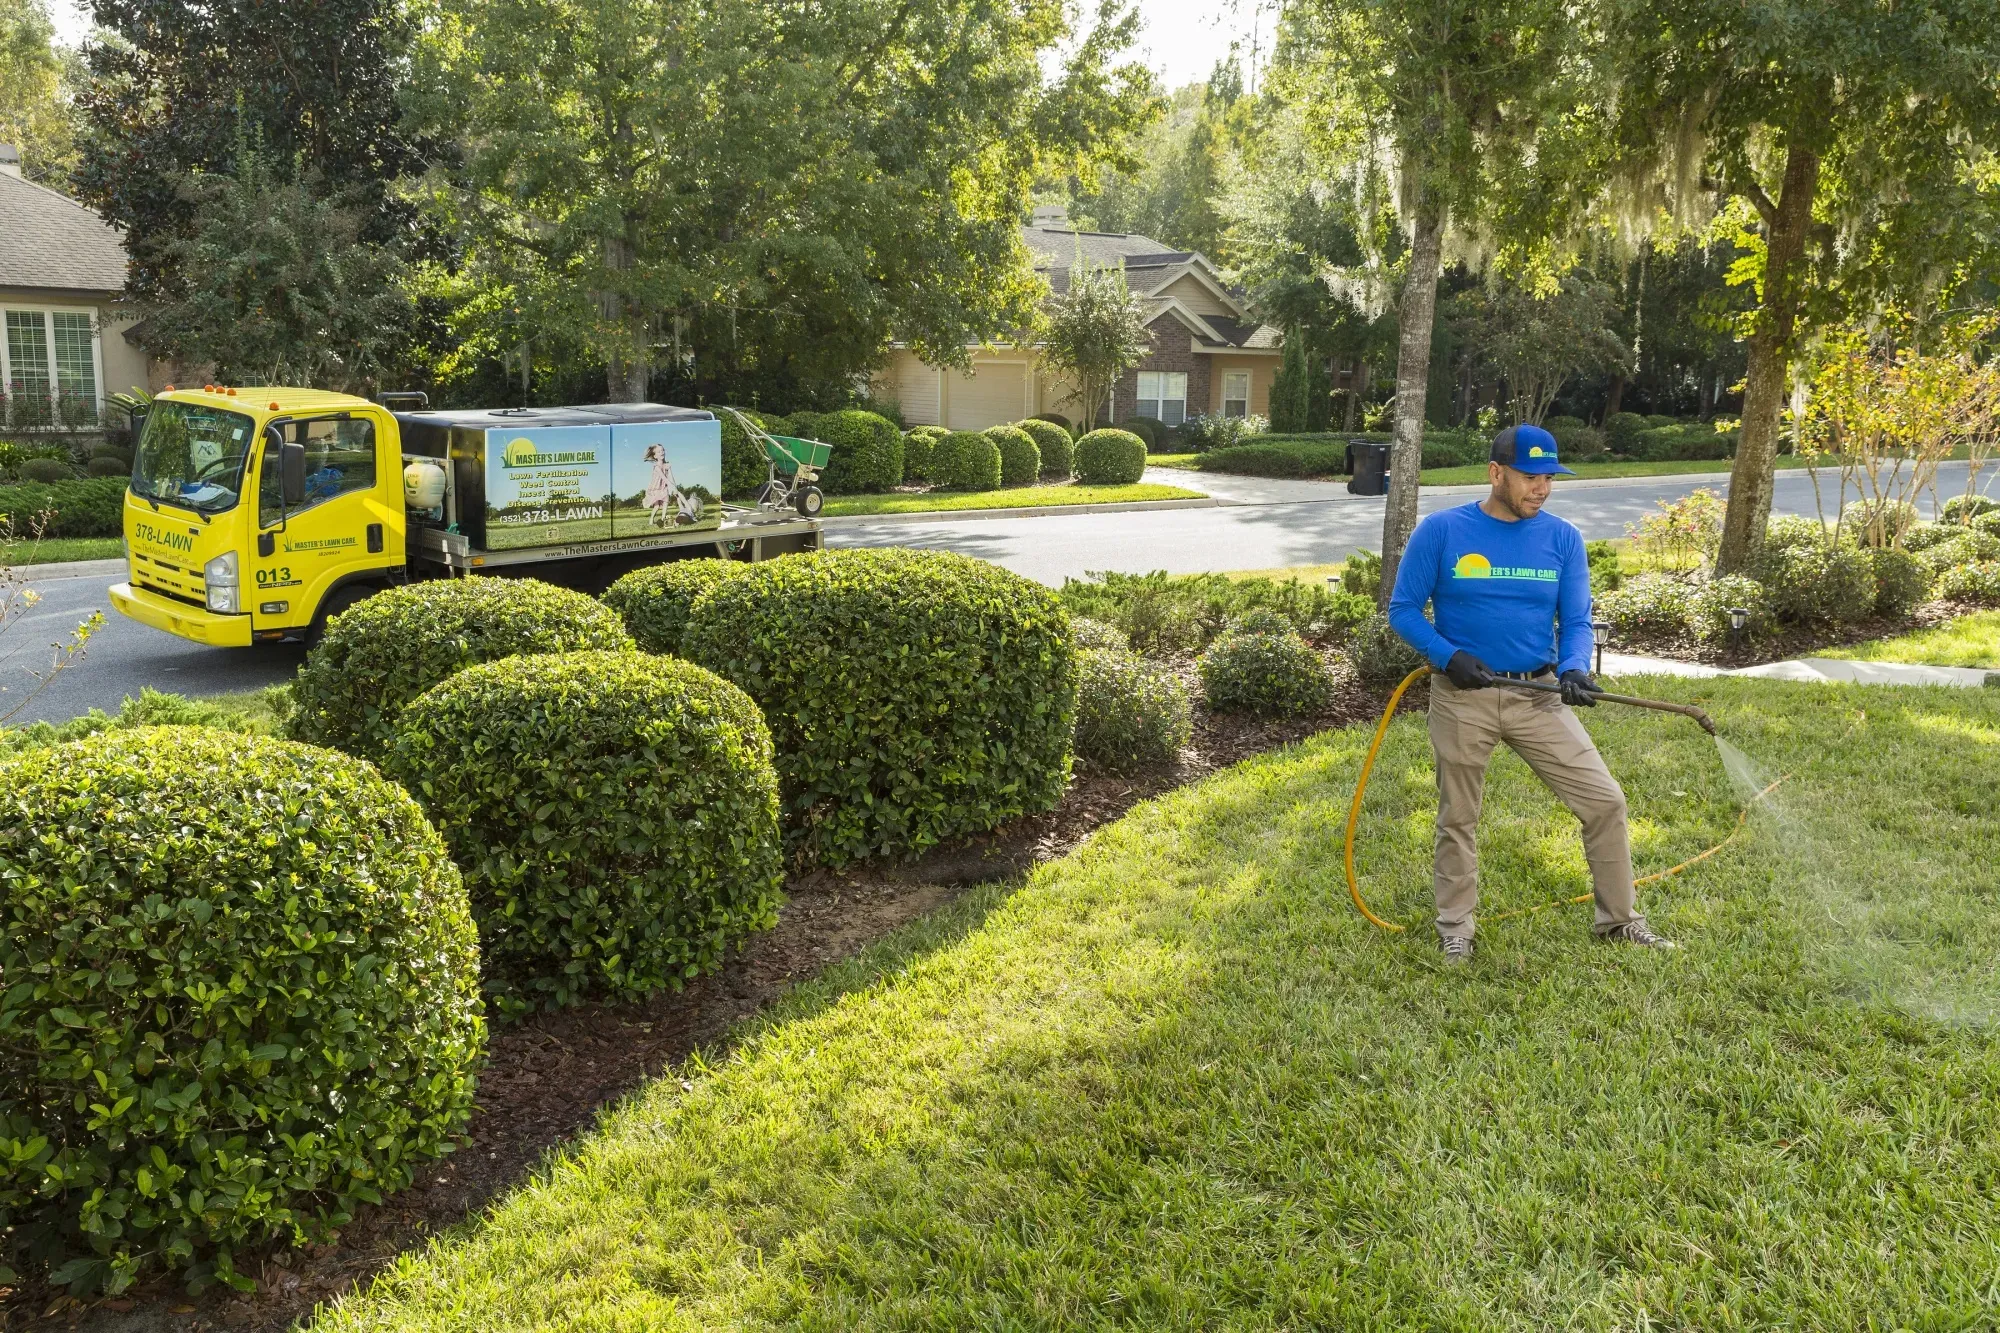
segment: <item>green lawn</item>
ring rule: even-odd
[[[2000,611],[1987,611],[1961,617],[1932,628],[1819,653],[1820,657],[1974,668],[2000,669]]]
[[[1642,691],[1703,702],[1742,749],[1792,779],[1745,839],[1646,897],[1655,921],[1687,946],[1670,955],[1594,944],[1583,907],[1488,924],[1470,969],[1446,973],[1425,929],[1433,786],[1420,717],[1394,727],[1369,793],[1360,858],[1372,904],[1413,929],[1386,936],[1357,917],[1341,884],[1339,832],[1367,730],[1334,731],[1146,804],[1013,892],[990,887],[798,992],[734,1048],[637,1093],[532,1182],[320,1321],[319,1329],[1174,1328],[1638,1329],[1985,1327],[1995,1307],[1994,1256],[2000,1249],[2000,1061],[1991,942],[2000,923],[2000,836],[1990,795],[2000,693],[1654,679]],[[1687,858],[1733,826],[1737,799],[1708,739],[1686,721],[1602,705],[1588,720],[1630,793],[1641,870]],[[1503,755],[1489,780],[1484,833],[1489,911],[1532,904],[1585,884],[1577,832],[1516,760]]]
[[[833,517],[897,513],[1081,505],[1202,498],[1201,492],[1171,486],[1145,483],[1120,486],[1090,486],[1074,482],[1064,484],[1007,488],[986,492],[938,492],[918,494],[867,494],[826,498],[822,517]]]
[[[0,544],[0,566],[42,564],[65,562],[122,558],[124,554],[122,540],[117,537],[102,538],[48,538],[37,542],[21,541]]]

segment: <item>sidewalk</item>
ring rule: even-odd
[[[1675,660],[1606,652],[1602,658],[1606,678],[1630,675],[1673,675],[1687,677],[1737,676],[1814,683],[1856,683],[1876,685],[1977,687],[2000,686],[2000,672],[1979,669],[1806,657],[1733,670]]]

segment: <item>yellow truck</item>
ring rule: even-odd
[[[422,578],[531,573],[592,587],[641,564],[698,556],[759,560],[821,546],[817,490],[801,491],[791,512],[768,499],[751,509],[721,503],[721,424],[707,411],[651,404],[433,411],[422,394],[385,394],[380,401],[310,389],[207,386],[161,392],[144,413],[124,515],[128,580],[110,589],[114,608],[136,621],[215,647],[318,637],[330,616],[381,589]]]

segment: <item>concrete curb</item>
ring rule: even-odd
[[[121,576],[127,572],[127,563],[123,558],[85,561],[59,562],[13,567],[24,582],[38,582],[72,578]]]
[[[885,522],[945,522],[972,519],[991,519],[1212,508],[1225,506],[1232,503],[1209,496],[1197,498],[1114,503],[957,510],[936,510],[828,517],[819,520],[828,528]]]

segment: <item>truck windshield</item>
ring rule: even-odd
[[[241,497],[255,424],[248,416],[216,408],[173,401],[157,401],[148,410],[137,450],[131,489],[139,497],[169,503],[205,513],[215,513],[231,509]]]

